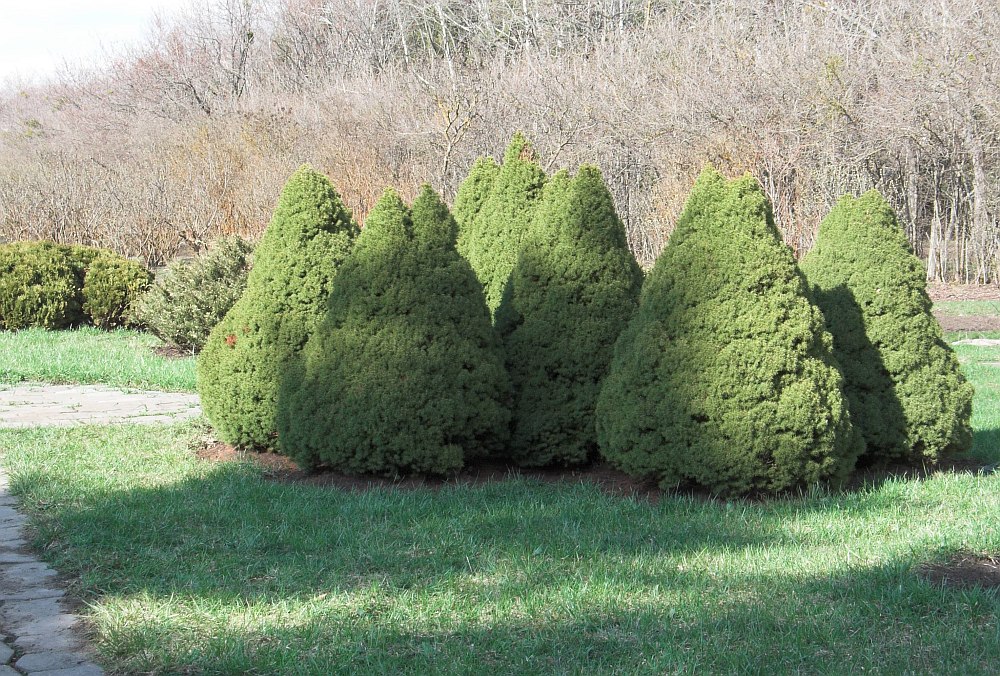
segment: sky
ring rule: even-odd
[[[190,0],[0,0],[0,84],[12,78],[43,79],[54,74],[63,63],[78,64],[92,64],[100,59],[102,48],[143,40],[154,13],[158,10],[168,15],[179,8],[192,4]]]

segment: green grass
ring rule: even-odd
[[[995,316],[1000,315],[1000,300],[964,300],[962,301],[938,301],[934,303],[933,309],[936,314],[952,316]]]
[[[919,566],[963,552],[1000,554],[1000,474],[936,473],[924,479],[893,478],[852,493],[822,492],[762,503],[669,496],[657,503],[607,495],[592,486],[515,479],[478,486],[359,492],[269,482],[254,464],[202,462],[192,450],[207,434],[198,424],[151,428],[132,426],[0,431],[0,453],[35,528],[34,546],[71,580],[86,603],[101,659],[121,673],[712,673],[994,673],[1000,656],[1000,595],[995,591],[945,589],[918,576]],[[974,455],[991,464],[1000,458],[1000,347],[955,347],[976,390]]]
[[[24,381],[40,381],[56,383],[98,383],[116,386],[145,388],[172,391],[196,391],[195,357],[175,359],[158,356],[152,350],[162,343],[152,335],[124,330],[109,332],[88,327],[71,331],[48,331],[40,329],[29,329],[13,332],[0,332],[0,383],[14,383]]]

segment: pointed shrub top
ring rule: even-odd
[[[748,176],[728,182],[714,170],[707,170],[698,178],[673,234],[646,281],[638,311],[616,344],[614,362],[599,399],[597,421],[601,447],[608,460],[634,475],[657,477],[665,487],[691,482],[724,494],[783,490],[825,479],[845,479],[861,449],[841,391],[842,379],[830,352],[831,343],[819,311],[812,305],[790,249],[782,242],[759,184]]]
[[[429,184],[423,184],[421,189],[411,208],[413,226],[415,239],[430,243],[454,246],[457,228],[454,220],[447,206],[438,194]]]
[[[275,448],[276,436],[277,393],[286,370],[303,347],[324,311],[337,270],[350,252],[359,229],[328,178],[305,164],[290,177],[280,195],[275,212],[256,250],[245,292],[210,334],[198,361],[199,392],[205,411],[222,439],[239,446]]]
[[[517,133],[506,150],[504,162],[492,179],[489,193],[475,217],[469,222],[462,223],[459,250],[467,259],[483,285],[488,305],[493,313],[497,308],[525,237],[531,225],[536,207],[541,198],[546,178],[544,172],[538,164],[532,147],[522,134]]]
[[[531,230],[524,242],[495,322],[504,339],[508,367],[515,389],[514,428],[510,456],[518,463],[528,466],[580,464],[594,458],[597,443],[593,417],[600,384],[606,373],[615,340],[635,310],[643,276],[625,242],[624,229],[598,169],[585,166],[572,180],[565,171],[557,172],[547,184]]]
[[[461,232],[469,226],[481,209],[487,198],[499,169],[499,165],[490,157],[480,157],[475,162],[469,174],[459,187],[454,204],[454,218]],[[459,241],[459,251],[463,251],[465,246],[464,241],[460,236]]]
[[[808,278],[834,339],[835,352],[845,371],[852,414],[869,447],[863,462],[876,465],[902,461],[920,464],[937,462],[942,455],[967,450],[972,442],[970,425],[972,389],[962,374],[956,356],[944,340],[941,328],[931,313],[931,299],[927,296],[924,265],[913,253],[890,205],[877,191],[871,191],[858,198],[843,196],[820,226],[815,247],[802,259],[802,269]]]

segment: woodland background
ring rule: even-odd
[[[764,185],[786,240],[799,255],[810,248],[818,223],[842,193],[878,188],[890,199],[932,280],[997,283],[1000,267],[1000,14],[992,0],[213,0],[192,3],[185,12],[153,21],[145,43],[108,52],[100,66],[68,68],[42,85],[9,83],[0,90],[0,240],[45,239],[105,246],[158,266],[186,245],[196,248],[223,232],[257,236],[266,224],[282,183],[306,160],[329,175],[360,220],[388,184],[412,198],[421,181],[428,181],[450,198],[478,155],[498,156],[516,129],[532,138],[547,171],[595,161],[605,173],[639,262],[650,265],[668,236],[694,178],[708,161],[730,175],[750,170]]]

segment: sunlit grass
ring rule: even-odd
[[[217,464],[197,459],[193,449],[209,434],[200,422],[157,428],[132,426],[0,431],[0,454],[34,527],[34,546],[74,583],[103,662],[117,673],[588,673],[994,673],[1000,656],[1000,597],[993,591],[941,588],[918,575],[920,566],[962,552],[1000,554],[1000,473],[940,472],[923,479],[892,478],[853,492],[833,493],[820,489],[769,502],[721,501],[689,496],[667,496],[658,502],[608,495],[591,485],[545,483],[517,478],[476,486],[451,484],[439,489],[349,491],[271,482],[254,463]],[[974,457],[985,465],[1000,461],[1000,346],[954,347],[976,389]],[[148,349],[150,339],[127,333],[112,338],[136,351]],[[107,379],[111,364],[86,376]],[[79,332],[71,340],[99,340],[101,336]]]
[[[13,332],[0,332],[0,383],[14,383],[22,381],[39,381],[55,383],[100,383],[115,386],[147,388],[171,391],[194,391],[196,387],[195,357],[171,358],[156,355],[153,350],[162,342],[150,335],[133,331],[103,331],[88,327],[70,331],[48,331],[40,329],[29,329]]]
[[[933,309],[936,314],[952,316],[996,316],[1000,315],[1000,300],[962,300],[960,301],[938,301],[934,303]]]

